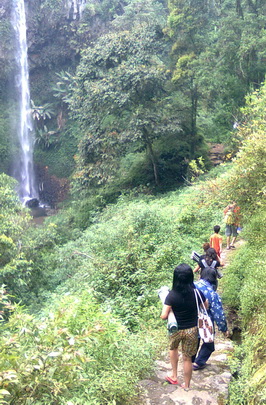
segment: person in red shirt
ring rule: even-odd
[[[216,252],[219,260],[221,263],[221,258],[220,260],[222,249],[222,237],[223,236],[219,235],[220,230],[220,226],[219,225],[215,225],[217,226],[214,226],[214,233],[210,238],[210,247],[215,249]]]

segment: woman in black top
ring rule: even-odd
[[[180,341],[182,345],[182,352],[184,375],[184,384],[181,386],[188,391],[192,374],[192,363],[191,358],[197,351],[198,336],[197,321],[198,318],[196,301],[194,291],[193,276],[193,272],[190,266],[186,264],[181,264],[175,268],[173,278],[173,287],[166,298],[161,315],[161,319],[167,319],[170,311],[172,309],[176,318],[179,330],[170,336],[170,360],[172,368],[172,375],[165,378],[170,384],[178,384],[177,376],[178,360],[179,358],[178,351]],[[205,296],[201,293],[203,302],[207,304]]]

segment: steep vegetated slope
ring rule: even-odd
[[[243,329],[242,344],[236,348],[232,361],[234,377],[230,387],[230,404],[259,404],[265,402],[265,262],[265,230],[263,226],[265,219],[265,118],[266,89],[264,85],[261,90],[250,96],[245,112],[245,121],[239,131],[240,151],[232,164],[214,169],[210,174],[189,187],[160,196],[122,195],[116,205],[110,205],[101,212],[93,212],[90,226],[83,231],[74,227],[74,209],[57,218],[50,218],[42,228],[30,228],[22,234],[9,234],[14,246],[19,240],[19,249],[14,253],[10,247],[10,256],[1,265],[1,281],[6,284],[6,291],[21,299],[29,306],[28,311],[13,303],[2,290],[1,296],[2,318],[0,345],[1,395],[6,402],[12,404],[111,404],[133,404],[136,381],[151,370],[153,360],[165,334],[165,327],[159,319],[161,305],[157,296],[157,289],[163,284],[171,284],[173,266],[181,262],[191,263],[190,255],[192,249],[198,250],[208,238],[214,224],[220,223],[223,227],[222,214],[224,206],[234,198],[242,209],[245,244],[235,255],[223,279],[223,298],[226,304],[238,310]],[[2,188],[1,197],[9,214],[8,192]],[[8,235],[7,228],[1,226],[2,235]],[[26,265],[26,269],[20,266],[20,260]]]
[[[233,366],[236,376],[231,385],[231,404],[237,403],[260,404],[266,402],[266,391],[265,384],[266,380],[265,363],[265,331],[266,311],[265,302],[266,298],[265,281],[265,231],[264,226],[266,217],[265,204],[265,181],[266,175],[265,152],[265,119],[266,89],[265,84],[261,89],[249,97],[247,101],[247,107],[242,111],[245,115],[245,120],[239,132],[243,143],[230,176],[228,185],[232,198],[234,193],[244,211],[244,231],[243,236],[247,241],[243,248],[238,252],[230,266],[224,287],[224,299],[231,305],[239,309],[244,331],[242,344],[236,351],[236,356]]]
[[[191,250],[200,250],[217,223],[223,225],[222,208],[235,199],[242,209],[245,244],[236,254],[222,281],[225,303],[237,310],[242,323],[243,339],[232,360],[233,379],[230,389],[230,405],[258,404],[266,402],[265,381],[265,228],[265,120],[266,86],[249,96],[246,108],[240,112],[246,92],[260,86],[265,73],[265,14],[263,1],[240,3],[229,2],[208,3],[169,1],[169,21],[165,4],[154,1],[88,1],[81,20],[67,13],[67,2],[59,0],[32,1],[28,0],[29,46],[32,92],[32,108],[35,118],[36,142],[35,161],[60,177],[73,175],[74,201],[59,215],[48,219],[41,228],[33,227],[13,191],[14,183],[3,174],[0,179],[0,280],[3,285],[0,295],[1,334],[0,339],[0,401],[11,404],[68,404],[83,405],[128,404],[134,402],[136,382],[151,370],[165,331],[159,317],[161,305],[156,290],[163,284],[171,284],[173,266],[181,262],[191,263]],[[15,109],[15,100],[6,101],[14,56],[9,42],[12,35],[10,2],[3,0],[1,11],[1,29],[4,33],[0,58],[2,68],[1,85],[1,170],[8,172],[11,151],[8,135],[9,120]],[[207,156],[206,140],[229,141],[233,123],[236,127],[230,153],[240,150],[231,164],[221,166],[194,182],[201,172],[202,156]],[[154,196],[151,191],[174,190],[185,178],[192,181],[189,186],[170,193]]]

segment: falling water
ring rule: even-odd
[[[26,26],[26,17],[24,0],[13,0],[14,7],[13,8],[13,25],[16,35],[16,58],[18,73],[15,82],[18,91],[19,99],[19,123],[17,131],[20,149],[18,158],[15,164],[16,168],[15,175],[19,182],[19,197],[24,203],[30,199],[38,197],[38,193],[35,187],[33,164],[33,131],[30,108],[29,74],[28,70],[27,51]]]
[[[72,18],[74,20],[78,19],[82,19],[82,14],[86,6],[87,0],[67,0],[68,16],[68,18]]]

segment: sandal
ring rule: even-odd
[[[178,385],[178,381],[177,380],[173,380],[171,377],[167,376],[165,379],[168,383],[174,385]]]
[[[184,391],[188,392],[189,390],[189,388],[185,387],[185,386],[184,382],[182,385],[181,383],[181,388],[185,390]]]
[[[201,366],[200,366],[196,363],[192,365],[193,370],[195,371],[203,369],[208,365],[206,364],[205,364]]]

